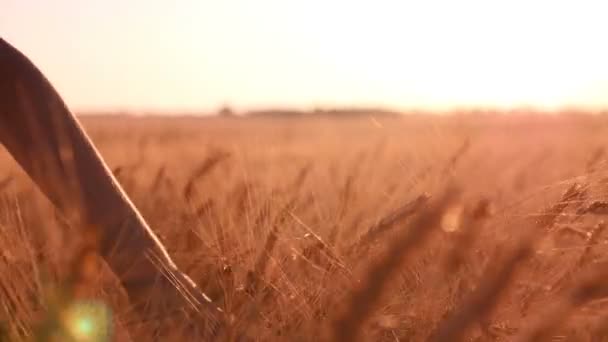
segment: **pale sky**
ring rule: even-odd
[[[525,105],[553,107],[567,105],[608,108],[608,5],[605,1],[513,0],[408,1],[404,0],[97,0],[0,0],[0,35],[29,56],[51,80],[72,109],[183,111],[214,110],[226,102],[238,109],[274,106],[307,108],[337,105],[376,105],[398,109],[419,108],[432,109],[459,106],[514,106]]]

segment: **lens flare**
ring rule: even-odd
[[[64,314],[63,320],[65,328],[74,341],[93,342],[101,342],[110,341],[111,333],[111,325],[112,321],[111,312],[107,306],[103,302],[87,301],[80,301],[74,303]]]

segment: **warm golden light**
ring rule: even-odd
[[[66,328],[66,332],[76,341],[91,342],[105,342],[110,340],[111,332],[111,315],[109,309],[103,303],[91,302],[77,302],[67,308],[64,314],[64,324]]]
[[[567,105],[598,107],[608,104],[608,49],[604,43],[608,22],[602,17],[606,10],[602,1],[391,1],[387,0],[333,1],[319,0],[299,1],[277,0],[175,1],[109,1],[103,2],[64,0],[53,2],[8,0],[0,16],[0,30],[5,38],[21,48],[41,66],[75,108],[168,109],[213,109],[226,102],[242,107],[260,106],[377,105],[401,108],[419,107],[432,108],[479,105],[490,106],[511,106],[528,105],[552,108]]]

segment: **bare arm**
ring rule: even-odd
[[[205,304],[209,301],[184,274],[178,270],[163,246],[138,212],[109,170],[87,135],[50,83],[29,59],[5,41],[0,38],[0,141],[54,205],[81,230],[97,235],[101,254],[115,274],[119,277],[133,304],[145,315],[144,306],[153,307],[158,303],[158,308],[174,302],[186,303],[184,296],[191,302]],[[176,280],[182,285],[178,288],[170,283]]]

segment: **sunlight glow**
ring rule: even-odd
[[[101,342],[110,341],[112,320],[110,312],[106,305],[100,302],[92,302],[87,301],[74,303],[74,305],[68,308],[64,318],[65,324],[70,335],[76,341]]]
[[[125,2],[116,0],[102,2],[69,0],[45,1],[9,0],[0,14],[0,31],[5,38],[31,56],[43,69],[72,106],[82,108],[165,109],[215,109],[226,101],[238,107],[280,106],[311,107],[317,105],[377,105],[400,108],[442,108],[473,105],[500,106],[532,105],[552,108],[567,105],[598,107],[608,104],[608,46],[603,43],[608,27],[605,4],[600,1],[493,1],[471,0],[456,1],[336,0],[299,0],[149,1],[137,0]]]

